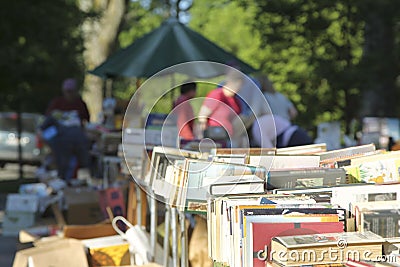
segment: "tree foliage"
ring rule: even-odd
[[[190,25],[207,37],[235,53],[269,76],[277,89],[285,94],[293,101],[301,113],[296,122],[311,130],[320,122],[336,120],[344,121],[348,131],[351,119],[366,115],[398,116],[399,112],[393,102],[398,91],[394,83],[398,74],[397,52],[399,48],[395,32],[399,19],[395,1],[350,1],[340,0],[336,1],[322,0],[244,0],[228,1],[196,1],[191,11],[192,17]],[[368,44],[372,41],[375,46],[367,51]]]
[[[400,38],[399,30],[400,2],[396,0],[375,1],[371,0],[270,0],[266,1],[260,0],[137,0],[126,1],[127,7],[124,18],[118,29],[118,35],[102,56],[106,57],[114,51],[130,44],[141,36],[157,27],[169,16],[178,16],[192,28],[269,76],[277,89],[285,94],[294,102],[301,113],[296,122],[309,129],[314,128],[320,121],[343,120],[348,126],[351,119],[366,115],[381,116],[400,116],[400,107],[396,102],[400,95],[398,79]],[[84,21],[89,16],[92,20],[101,17],[102,13],[84,12],[78,8],[78,0],[40,0],[34,1],[20,0],[4,2],[0,11],[0,55],[2,59],[0,66],[1,110],[16,109],[19,90],[25,111],[43,112],[49,100],[58,93],[62,79],[68,76],[78,77],[82,82],[85,71],[93,67],[84,60],[84,55],[83,34]],[[128,99],[137,85],[133,79],[118,79],[114,82],[113,91],[115,96]],[[81,0],[100,4],[107,1]]]
[[[262,34],[262,49],[268,48],[272,53],[262,68],[277,82],[280,89],[290,96],[300,111],[299,122],[309,128],[322,121],[339,120],[350,120],[356,116],[359,100],[358,78],[356,68],[361,59],[363,38],[363,23],[357,15],[357,9],[349,5],[347,1],[337,1],[289,0],[277,1],[273,0],[266,2],[258,1],[258,20],[254,20],[254,27]]]
[[[0,81],[1,91],[0,100],[1,110],[15,110],[20,102],[23,111],[38,112],[44,112],[46,105],[52,97],[60,93],[61,81],[67,77],[76,77],[82,79],[83,70],[82,57],[83,47],[79,27],[83,19],[83,15],[78,9],[74,1],[66,0],[61,1],[39,0],[34,2],[27,0],[5,1],[0,11],[0,55],[2,59],[0,63]]]

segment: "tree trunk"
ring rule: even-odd
[[[124,0],[80,0],[79,3],[81,9],[85,12],[89,12],[93,11],[99,14],[99,16],[95,18],[90,18],[86,20],[82,28],[83,30],[84,42],[85,46],[84,59],[87,70],[91,70],[100,64],[109,56],[112,47],[115,43],[118,35],[119,29],[124,17],[126,8],[128,1]],[[87,103],[92,122],[98,121],[99,116],[102,110],[103,94],[103,80],[100,78],[91,74],[85,75],[83,98],[86,103]]]

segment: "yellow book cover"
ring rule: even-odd
[[[105,237],[83,240],[82,241],[88,251],[89,257],[90,267],[110,266],[118,266],[129,265],[130,263],[129,243],[119,236],[112,236],[108,237]]]

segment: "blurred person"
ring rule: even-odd
[[[268,148],[274,148],[272,147],[280,148],[296,146],[303,145],[308,145],[313,143],[312,139],[304,129],[297,125],[293,125],[290,121],[280,116],[276,115],[267,114],[260,117],[256,119],[252,127],[252,133],[254,140],[255,144],[259,147]]]
[[[194,135],[193,131],[194,129],[194,114],[192,106],[190,102],[190,99],[194,98],[196,94],[197,86],[195,82],[187,82],[181,85],[180,90],[181,95],[174,101],[173,106],[173,112],[176,116],[177,121],[177,125],[180,137],[186,140],[194,140]]]
[[[287,120],[292,121],[298,116],[298,112],[293,103],[284,95],[276,91],[273,83],[269,80],[267,76],[263,75],[258,78],[260,83],[261,89],[270,107],[272,114],[277,115]]]
[[[248,145],[252,147],[255,146],[252,135],[252,131],[251,131],[254,120],[259,117],[266,114],[271,114],[271,111],[269,107],[268,103],[261,90],[261,86],[259,82],[256,78],[249,76],[245,77],[243,85],[238,93],[240,97],[242,104],[242,110],[240,116],[246,128],[246,134],[242,134],[242,143],[244,146]],[[248,144],[244,142],[248,139]]]
[[[208,93],[204,100],[199,112],[198,116],[200,127],[204,132],[204,137],[221,140],[232,141],[232,137],[234,136],[234,122],[238,117],[241,112],[241,102],[237,94],[241,87],[243,82],[243,79],[240,72],[236,70],[230,70],[226,75],[226,79],[225,83]]]
[[[84,127],[85,123],[89,121],[90,115],[87,106],[78,93],[77,82],[75,79],[69,78],[62,82],[62,96],[54,98],[50,103],[46,112],[47,117],[41,128],[44,132],[49,126],[53,126],[57,129],[55,135],[47,141],[51,148],[55,158],[59,178],[63,179],[69,184],[74,177],[77,167],[81,168],[81,174],[86,176],[89,175],[88,169],[89,165],[89,142]]]
[[[82,125],[90,120],[90,115],[86,103],[82,99],[78,93],[77,86],[77,82],[74,78],[69,78],[64,80],[62,86],[62,96],[57,97],[52,100],[47,108],[46,115],[49,115],[54,112],[60,112],[66,114],[58,114],[66,116],[71,115],[70,117],[64,117],[69,118],[73,121],[70,121],[72,124],[77,122],[72,120],[76,118],[75,112],[77,112],[78,117],[81,124]]]

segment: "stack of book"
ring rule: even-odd
[[[260,266],[289,266],[318,265],[353,266],[354,262],[375,261],[389,251],[388,241],[392,246],[400,246],[400,190],[399,176],[400,152],[377,150],[373,144],[328,151],[323,144],[317,144],[283,149],[227,149],[217,148],[208,154],[174,149],[154,148],[151,163],[151,169],[146,179],[157,196],[161,196],[167,204],[186,212],[199,213],[207,215],[209,256],[213,259],[215,266],[245,267]],[[296,253],[304,254],[312,252],[310,258],[300,260],[292,257]],[[336,250],[341,256],[333,259],[325,254]]]
[[[400,153],[376,149],[374,144],[365,145],[330,151],[319,150],[309,146],[294,147],[286,150],[275,150],[275,154],[247,155],[245,162],[255,166],[262,166],[267,170],[266,191],[262,194],[224,195],[211,193],[207,210],[209,245],[209,255],[214,261],[216,266],[322,266],[354,266],[355,262],[361,266],[367,262],[372,266],[384,258],[385,254],[393,253],[393,247],[400,247],[399,177]],[[342,257],[329,257],[324,254],[336,251]],[[293,256],[307,254],[310,257],[300,259]],[[394,265],[386,262],[381,265]],[[340,247],[342,241],[346,246]]]

